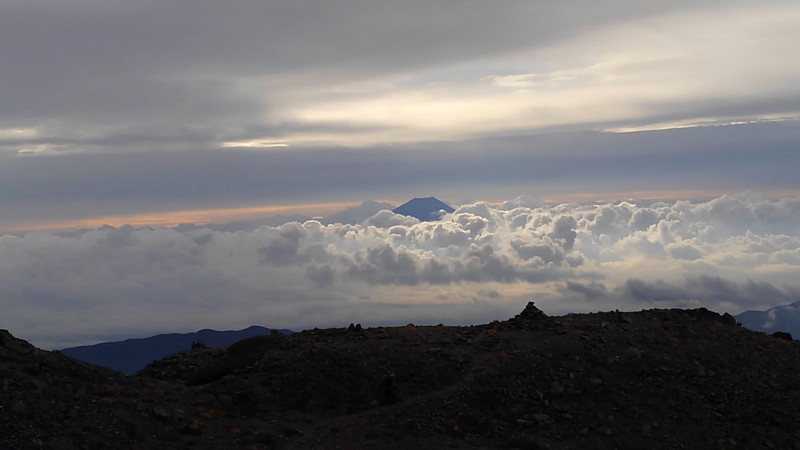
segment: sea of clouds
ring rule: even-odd
[[[329,327],[360,321],[366,325],[416,323],[475,323],[512,316],[531,298],[549,314],[605,310],[704,306],[733,313],[800,300],[800,197],[769,199],[749,191],[701,202],[675,201],[637,204],[626,202],[607,204],[548,204],[526,196],[497,206],[478,203],[462,205],[438,222],[423,222],[384,210],[357,224],[326,224],[313,220],[258,227],[255,231],[220,231],[210,227],[158,228],[109,227],[65,233],[35,232],[0,237],[0,298],[4,307],[1,326],[39,345],[52,348],[160,332],[234,328],[255,324],[283,328]]]

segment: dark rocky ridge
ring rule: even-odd
[[[222,349],[194,349],[152,364],[135,377],[77,362],[55,352],[41,351],[5,332],[0,334],[0,448],[598,448],[783,449],[800,448],[800,343],[742,329],[732,318],[704,310],[656,310],[547,317],[532,305],[510,320],[469,327],[413,326],[387,328],[310,330],[292,335],[256,338]]]

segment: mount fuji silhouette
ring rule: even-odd
[[[421,221],[436,221],[441,219],[442,215],[454,212],[453,208],[434,197],[428,197],[424,198],[415,198],[394,209],[393,213],[414,217]]]

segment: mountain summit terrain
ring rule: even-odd
[[[474,326],[417,326],[323,329],[252,337],[219,349],[197,347],[155,362],[133,376],[80,362],[56,352],[43,351],[0,330],[0,448],[116,449],[120,448],[375,449],[459,448],[464,449],[800,449],[800,342],[741,328],[732,317],[703,309],[592,313],[549,318],[531,303],[515,318]]]

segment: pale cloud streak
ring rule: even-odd
[[[787,56],[800,35],[795,25],[800,17],[800,7],[759,7],[705,10],[642,18],[585,29],[581,33],[549,45],[458,66],[465,73],[479,73],[495,66],[515,71],[465,79],[436,78],[436,72],[451,77],[454,70],[401,74],[371,81],[372,91],[363,89],[363,84],[333,88],[328,92],[297,90],[286,95],[286,120],[320,126],[342,124],[364,127],[363,132],[346,132],[338,139],[328,131],[317,136],[312,132],[286,135],[289,141],[301,143],[321,142],[360,146],[400,142],[468,139],[493,134],[569,127],[619,130],[634,127],[667,129],[671,126],[701,126],[763,120],[795,119],[800,111],[796,101],[800,95],[793,81],[800,71],[798,63]],[[406,79],[421,79],[424,83],[407,83]],[[361,92],[354,96],[355,86],[361,86]],[[796,102],[784,105],[788,97]]]
[[[219,209],[213,210],[189,210],[102,217],[91,217],[79,220],[63,221],[24,222],[11,224],[0,230],[4,233],[38,231],[67,231],[81,229],[97,228],[103,226],[121,227],[127,225],[138,227],[176,227],[182,225],[209,225],[228,224],[232,222],[251,222],[264,221],[266,217],[297,215],[308,217],[339,212],[341,208],[355,205],[349,202],[335,202],[337,203],[261,206]]]

